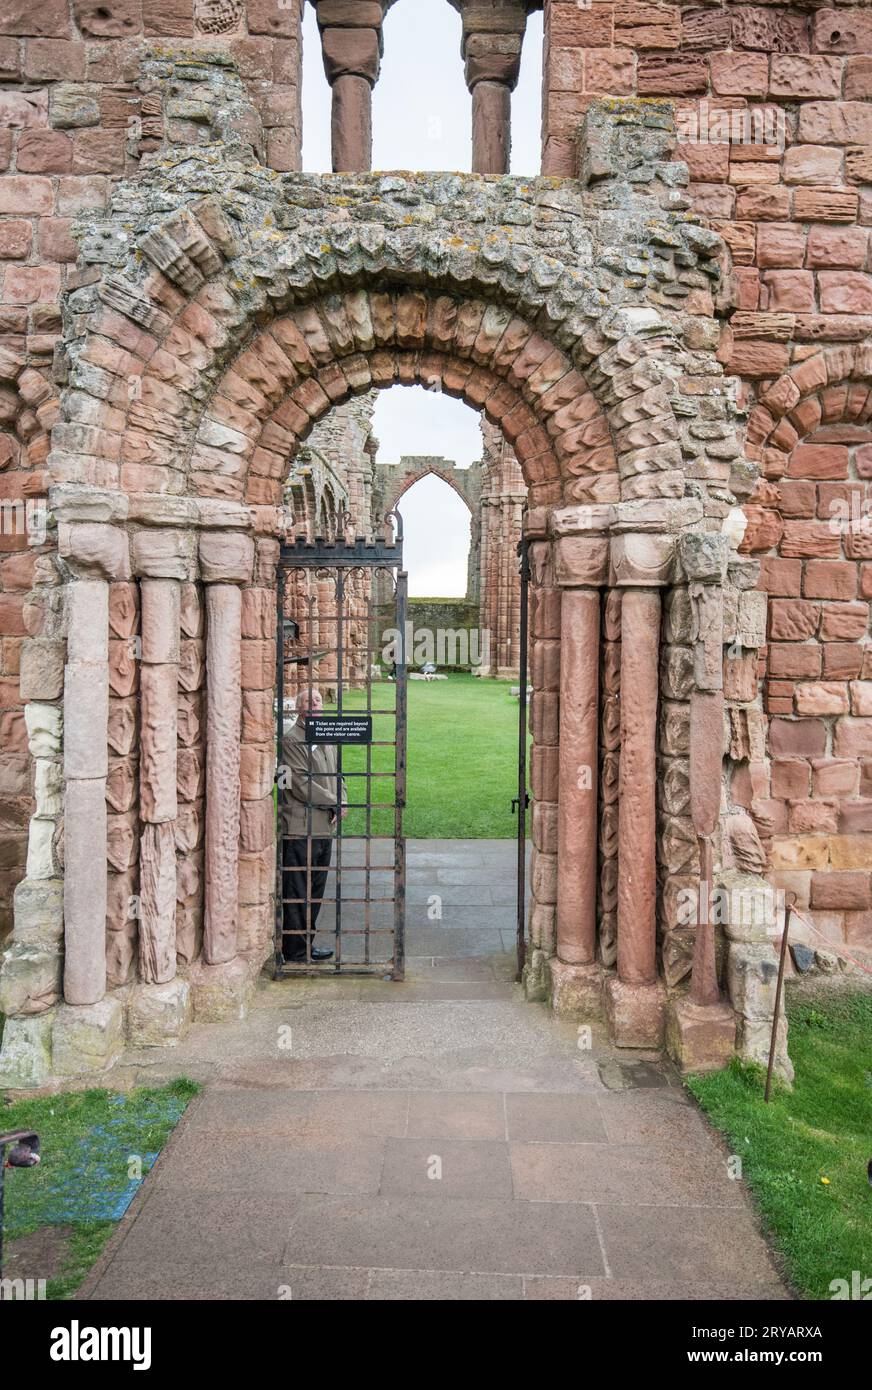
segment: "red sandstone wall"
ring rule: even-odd
[[[52,351],[60,330],[59,292],[74,282],[76,249],[70,234],[71,219],[88,209],[104,207],[113,183],[136,169],[142,154],[154,144],[153,113],[136,86],[142,44],[159,45],[163,51],[215,45],[232,53],[266,127],[266,159],[277,171],[299,168],[301,144],[300,89],[300,0],[10,0],[0,0],[0,503],[12,504],[41,496],[56,391],[51,378]],[[12,889],[24,872],[32,780],[19,684],[19,653],[23,636],[44,632],[44,616],[26,603],[39,553],[18,530],[12,531],[5,517],[0,530],[0,940],[11,926]]]
[[[872,342],[872,8],[845,0],[690,4],[612,0],[582,8],[575,0],[546,0],[543,114],[543,170],[569,176],[576,170],[578,122],[591,98],[603,96],[675,97],[681,141],[677,155],[688,164],[694,208],[720,231],[731,248],[735,270],[735,310],[721,340],[720,360],[743,381],[742,400],[749,410],[748,452],[762,464],[763,477],[750,501],[745,551],[763,559],[762,580],[770,595],[769,645],[761,664],[769,729],[769,766],[738,764],[732,797],[772,822],[775,877],[811,907],[818,926],[833,939],[872,947],[872,659],[868,645],[872,571],[872,517],[868,517],[872,471],[872,356],[855,345]],[[752,702],[758,696],[756,674],[740,662],[728,671],[731,698]],[[832,508],[853,505],[854,527],[840,527]]]

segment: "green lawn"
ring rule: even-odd
[[[49,1299],[68,1299],[84,1278],[119,1221],[199,1086],[182,1079],[160,1089],[137,1089],[126,1094],[92,1090],[0,1104],[0,1127],[5,1132],[32,1127],[39,1133],[41,1161],[37,1168],[5,1170],[4,1274],[8,1278],[47,1278],[46,1295]]]
[[[510,694],[510,682],[485,680],[467,674],[451,674],[446,681],[408,681],[407,791],[403,830],[409,838],[510,838],[516,833],[517,819],[510,809],[517,785],[518,699]],[[343,750],[343,772],[367,771],[367,748],[347,746]],[[372,746],[370,767],[376,772],[394,772],[394,748]],[[393,710],[396,690],[391,682],[373,686],[373,708]],[[372,778],[372,802],[393,802],[393,776]],[[373,716],[373,741],[394,738],[394,716]],[[372,811],[373,832],[391,833],[393,825],[393,811]],[[347,836],[365,832],[365,813],[351,811],[342,829]],[[343,707],[349,711],[365,707],[365,691],[351,691],[344,694]],[[364,801],[365,778],[349,777],[349,801]]]
[[[866,1176],[872,1154],[872,996],[819,990],[811,996],[803,992],[788,1004],[790,1053],[797,1073],[792,1093],[779,1086],[769,1105],[764,1104],[761,1069],[734,1063],[724,1071],[690,1079],[688,1084],[712,1123],[726,1134],[733,1153],[741,1157],[744,1175],[758,1200],[789,1278],[805,1298],[832,1299],[831,1282],[839,1278],[851,1282],[852,1270],[872,1281],[872,1189]]]

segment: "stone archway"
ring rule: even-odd
[[[332,406],[372,388],[417,383],[455,395],[482,411],[513,446],[529,489],[527,528],[536,593],[532,623],[534,852],[529,995],[548,993],[561,1013],[606,1012],[618,1042],[634,1047],[662,1041],[666,998],[661,969],[672,934],[665,903],[694,863],[700,786],[721,784],[723,595],[730,555],[720,498],[739,450],[721,370],[691,321],[711,317],[723,246],[675,203],[673,166],[652,155],[648,178],[587,199],[574,184],[450,175],[311,177],[263,170],[243,144],[166,147],[82,236],[85,261],[104,267],[67,301],[64,357],[67,382],[50,458],[51,497],[67,591],[64,705],[63,1003],[56,973],[37,996],[24,978],[4,1046],[33,1076],[105,1064],[126,1037],[145,1043],[173,1037],[189,1019],[238,1016],[253,989],[272,915],[271,707],[274,653],[270,639],[283,481],[295,450]],[[664,114],[646,105],[609,123],[605,107],[595,139],[639,160],[653,119],[660,152]],[[34,709],[61,712],[50,696],[34,693]],[[616,193],[626,205],[620,226],[609,211]],[[663,591],[667,593],[665,652],[660,639]],[[618,677],[635,696],[617,705]],[[58,894],[59,863],[44,891]]]

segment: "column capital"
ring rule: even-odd
[[[242,585],[251,583],[254,566],[254,543],[251,536],[238,532],[210,532],[202,532],[199,539],[200,576],[204,584]]]
[[[674,572],[676,540],[675,536],[643,533],[622,533],[611,537],[610,554],[614,584],[618,587],[647,588],[659,588],[671,584]]]

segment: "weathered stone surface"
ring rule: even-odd
[[[8,1017],[4,1025],[2,1051],[0,1055],[0,1087],[11,1090],[36,1088],[46,1083],[52,1074],[52,1035],[54,1016],[52,1010],[31,1016]]]
[[[131,574],[128,536],[119,527],[94,523],[69,523],[61,522],[58,528],[58,546],[60,555],[66,560],[73,572],[86,578],[97,577],[107,580],[127,580]]]
[[[123,1008],[120,1000],[113,996],[108,996],[98,1002],[80,1008],[61,1003],[54,1012],[52,1032],[52,1071],[58,1076],[78,1076],[109,1068],[118,1060],[123,1048]]]
[[[151,664],[179,663],[180,657],[180,586],[175,580],[143,579],[140,586],[141,597],[142,661]]]
[[[44,945],[62,940],[63,931],[63,881],[59,879],[48,879],[32,880],[25,878],[17,885],[14,895],[14,938],[17,943],[23,944]]]
[[[64,694],[65,725],[64,730],[64,774],[69,779],[92,779],[106,776],[108,763],[106,747],[109,710],[109,664],[102,665],[68,662],[65,671]]]
[[[736,1019],[732,1008],[726,1003],[702,1007],[694,1004],[687,996],[669,1001],[666,1014],[666,1048],[683,1074],[704,1072],[720,1069],[728,1065],[735,1052],[736,1042]]]
[[[42,944],[14,941],[8,946],[0,960],[0,1011],[8,1016],[40,1013],[52,1007],[60,999],[62,984],[62,953],[59,940]]]
[[[207,747],[205,955],[208,962],[215,965],[232,961],[235,955],[238,902],[238,849],[240,822],[240,795],[239,791],[241,691],[241,593],[234,584],[212,583],[206,589],[207,619],[207,670],[208,688]]]
[[[553,1012],[559,1017],[577,1020],[600,1020],[603,1016],[603,977],[601,967],[597,965],[575,965],[563,962],[552,956],[547,962],[548,995]]]
[[[251,964],[244,957],[237,957],[229,961],[211,965],[201,958],[194,965],[189,974],[195,1018],[197,1022],[213,1022],[246,1018],[254,990],[254,981]]]
[[[187,980],[178,977],[167,983],[138,985],[131,993],[127,1011],[127,1036],[132,1047],[159,1047],[174,1046],[185,1036],[191,1023],[193,1010],[191,988]]]
[[[664,986],[659,982],[643,985],[625,984],[615,977],[605,981],[604,990],[605,1018],[609,1025],[611,1037],[618,1047],[655,1048],[662,1046],[664,1036],[666,999]]]
[[[139,859],[140,871],[139,977],[146,984],[166,984],[174,978],[176,967],[175,934],[176,885],[176,852],[173,826],[169,824],[145,824],[141,837]]]
[[[103,998],[105,987],[106,862],[102,847],[107,844],[107,818],[104,779],[68,781],[66,786],[64,864],[64,910],[65,932],[64,995],[69,1004],[93,1005]]]
[[[254,561],[254,543],[250,537],[239,533],[215,531],[203,533],[200,538],[199,551],[201,577],[205,583],[247,583],[251,581]]]
[[[141,674],[140,793],[142,820],[152,824],[171,822],[177,817],[177,754],[178,668],[173,665],[154,666],[144,665]]]

